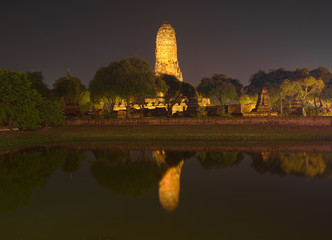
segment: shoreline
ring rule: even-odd
[[[255,126],[259,125],[276,126],[291,126],[295,127],[302,126],[317,126],[315,127],[324,126],[332,126],[332,117],[311,116],[305,117],[301,116],[295,117],[279,117],[275,116],[259,117],[248,117],[239,116],[230,118],[216,117],[192,118],[180,118],[182,117],[175,118],[157,117],[147,118],[125,119],[86,119],[66,120],[66,126],[110,126],[133,125],[150,125],[148,126],[156,125],[160,126],[181,125],[187,126],[190,125],[206,125],[212,126],[216,125],[241,126]]]
[[[332,153],[332,142],[324,143],[320,145],[316,145],[313,143],[307,143],[307,145],[289,145],[277,144],[272,146],[262,145],[257,145],[257,143],[252,143],[248,145],[227,145],[227,143],[221,143],[226,145],[218,146],[203,146],[193,145],[187,146],[165,145],[146,146],[142,145],[130,145],[123,143],[112,143],[113,145],[106,143],[78,145],[73,144],[71,145],[49,145],[30,147],[21,148],[4,150],[0,150],[0,156],[12,153],[23,151],[48,151],[53,149],[62,148],[69,150],[90,151],[115,151],[119,150],[136,151],[154,151],[158,150],[169,151],[196,152],[241,152],[245,153],[258,152],[295,152],[318,153]]]
[[[133,125],[121,126],[117,125],[115,126],[67,126],[55,128],[44,128],[32,131],[24,131],[0,132],[0,150],[17,149],[41,146],[78,145],[119,145],[140,146],[176,146],[181,147],[188,146],[201,148],[235,146],[235,145],[242,146],[256,145],[264,147],[269,146],[269,149],[279,145],[286,146],[331,145],[332,141],[332,126],[299,126],[295,127],[287,126],[275,126],[257,125],[253,126],[205,125],[169,125],[171,126],[157,125],[152,126],[146,125]]]

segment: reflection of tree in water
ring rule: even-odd
[[[323,159],[325,163],[326,167],[324,173],[322,174],[322,178],[327,179],[331,177],[332,175],[332,153],[328,154],[321,154],[323,155]]]
[[[166,151],[165,154],[165,160],[169,166],[176,166],[183,160],[187,160],[193,158],[196,154],[196,152],[188,152],[170,151]]]
[[[270,153],[270,154],[268,159],[263,159],[262,154],[256,153],[251,153],[253,160],[252,166],[259,172],[262,173],[269,172],[281,175],[290,174],[302,177],[311,178],[317,176],[328,176],[331,171],[332,163],[328,159],[331,154],[313,153]]]
[[[62,170],[70,174],[70,177],[72,177],[72,173],[76,171],[80,167],[81,159],[81,155],[80,151],[76,150],[70,150],[68,151],[67,152],[67,156],[62,167]]]
[[[0,156],[0,213],[7,212],[29,205],[33,195],[33,190],[43,187],[47,179],[51,174],[54,171],[61,168],[67,156],[66,150],[61,149],[57,149],[55,150],[50,150],[45,152],[41,151],[31,151],[11,153],[6,155]]]
[[[199,152],[198,155],[198,159],[200,162],[203,168],[209,169],[214,168],[218,168],[220,169],[235,165],[240,163],[243,158],[243,154],[238,152]]]
[[[103,187],[111,188],[114,191],[129,196],[140,196],[145,194],[158,184],[158,182],[168,167],[166,163],[159,163],[156,161],[148,154],[143,151],[139,152],[122,151],[98,151],[94,152],[96,159],[90,166],[92,174]]]
[[[159,196],[161,204],[166,211],[173,211],[177,206],[179,201],[180,185],[180,178],[181,170],[184,160],[194,157],[197,153],[193,152],[186,152],[162,151],[154,151],[150,154],[146,152],[114,151],[103,151],[95,152],[96,161],[91,163],[91,171],[93,176],[98,180],[99,184],[105,187],[110,188],[114,191],[129,196],[140,196],[145,194],[153,188],[159,185]]]

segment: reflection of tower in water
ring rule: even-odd
[[[183,159],[178,165],[173,167],[169,168],[162,178],[159,183],[159,196],[160,202],[162,206],[166,211],[171,212],[175,210],[179,203],[180,187],[180,179],[181,171],[183,164]]]
[[[159,198],[161,205],[167,212],[171,212],[175,210],[179,203],[180,189],[180,178],[182,167],[184,162],[182,159],[178,164],[167,169],[167,170],[160,181],[159,182]],[[166,163],[166,152],[162,150],[160,151],[154,151],[153,153],[153,157],[156,162],[160,165]]]

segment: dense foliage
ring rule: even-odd
[[[54,102],[53,100],[45,99],[37,92],[37,90],[32,88],[32,84],[28,79],[27,74],[9,71],[7,70],[0,70],[0,124],[5,125],[9,125],[10,129],[17,127],[23,129],[33,129],[42,126],[56,126],[64,124],[64,119],[63,112],[58,103]]]
[[[196,99],[197,97],[197,93],[195,87],[191,84],[186,82],[182,82],[175,77],[176,76],[166,74],[162,74],[162,75],[156,77],[156,81],[159,87],[159,91],[162,93],[165,105],[166,105],[166,116],[171,116],[172,112],[172,109],[175,104],[180,104],[184,99],[187,103],[192,99]]]
[[[77,103],[79,100],[81,94],[85,89],[84,85],[82,85],[81,81],[79,78],[67,76],[68,77],[64,77],[57,79],[53,85],[53,89],[58,98],[64,97],[68,98]]]
[[[313,96],[316,94],[320,94],[322,90],[324,87],[324,82],[321,80],[310,76],[303,79],[301,79],[290,81],[286,79],[282,84],[280,90],[281,88],[281,96],[288,96],[298,100],[302,102],[303,115],[306,116],[305,107],[306,109],[305,101],[309,98],[307,97]]]
[[[198,85],[197,90],[202,96],[209,98],[213,100],[216,99],[218,103],[222,108],[222,116],[225,112],[225,107],[227,103],[234,101],[238,101],[242,93],[243,87],[239,80],[230,78],[229,76],[222,74],[216,74],[210,78],[203,78]]]
[[[287,102],[289,106],[293,100],[297,100],[301,102],[305,113],[305,108],[312,103],[313,103],[316,109],[316,114],[318,114],[318,109],[323,107],[324,103],[332,100],[332,72],[326,67],[319,67],[319,68],[312,70],[305,68],[298,68],[293,71],[290,71],[283,69],[272,70],[268,72],[263,71],[259,71],[252,76],[250,80],[250,84],[245,89],[245,94],[250,97],[257,97],[257,93],[264,87],[268,88],[270,99],[270,105],[276,110],[282,111]]]
[[[153,73],[148,63],[139,57],[130,57],[128,58],[124,58],[119,62],[112,62],[106,67],[100,68],[96,73],[94,79],[90,82],[89,87],[91,94],[91,98],[94,102],[103,101],[110,112],[112,111],[118,99],[124,99],[126,103],[127,114],[127,118],[130,118],[131,109],[134,104],[138,104],[141,109],[141,117],[142,115],[146,97],[154,97],[156,94],[156,85]]]

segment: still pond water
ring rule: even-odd
[[[31,240],[48,239],[79,240],[176,239],[307,239],[332,239],[332,153],[266,152],[183,152],[156,150],[152,151],[106,150],[82,150],[61,148],[28,150],[0,155],[0,239]]]

